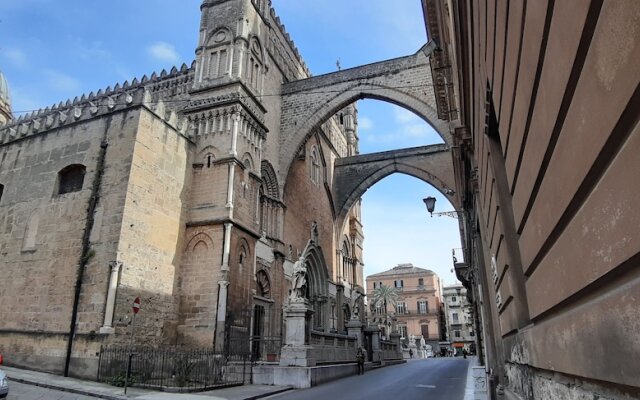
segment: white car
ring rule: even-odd
[[[0,398],[6,398],[8,395],[9,391],[8,380],[5,373],[1,370],[0,371]]]

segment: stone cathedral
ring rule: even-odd
[[[363,280],[362,248],[363,240],[359,200],[351,208],[347,218],[338,219],[331,196],[334,161],[358,153],[357,109],[349,104],[324,122],[294,151],[282,146],[283,104],[279,94],[283,83],[301,80],[312,76],[267,0],[205,0],[201,7],[202,15],[194,62],[80,96],[18,118],[12,118],[6,81],[0,79],[0,328],[0,350],[15,366],[94,377],[100,345],[128,343],[133,314],[131,307],[136,296],[142,301],[141,311],[135,317],[135,343],[222,349],[230,330],[250,330],[251,335],[277,337],[283,333],[282,307],[290,293],[290,282],[296,260],[305,260],[307,273],[306,294],[312,309],[311,328],[323,332],[344,332],[355,308],[362,308]]]

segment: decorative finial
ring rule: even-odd
[[[341,69],[341,65],[339,57],[336,62],[336,65],[339,72]]]

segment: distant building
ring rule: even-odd
[[[419,344],[421,338],[434,349],[438,349],[438,342],[440,338],[440,317],[442,300],[440,279],[433,271],[416,267],[409,263],[399,265],[389,270],[366,277],[366,288],[371,306],[371,293],[376,289],[382,286],[394,287],[399,290],[400,294],[395,306],[389,306],[387,312],[389,317],[387,323],[394,323],[406,344],[412,335]],[[383,326],[385,317],[383,307],[373,308],[371,317],[380,324],[385,336],[388,336],[391,325]]]
[[[463,348],[470,352],[476,353],[476,336],[473,312],[473,307],[468,300],[467,295],[467,289],[461,285],[444,286],[443,293],[444,313],[446,321],[446,332],[447,346],[455,352],[461,352]]]

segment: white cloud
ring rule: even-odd
[[[164,42],[157,42],[149,46],[147,50],[151,56],[161,61],[176,64],[181,60],[174,46],[168,43]]]
[[[430,130],[428,125],[425,123],[421,124],[409,125],[403,128],[403,136],[407,137],[416,138],[423,138],[427,136]]]
[[[67,93],[74,92],[78,92],[81,87],[81,83],[76,79],[70,76],[60,72],[49,69],[45,69],[44,73],[48,86],[53,89],[59,91]]]
[[[360,130],[370,130],[372,129],[374,125],[372,120],[366,117],[361,117],[359,118],[358,119],[358,126]]]

